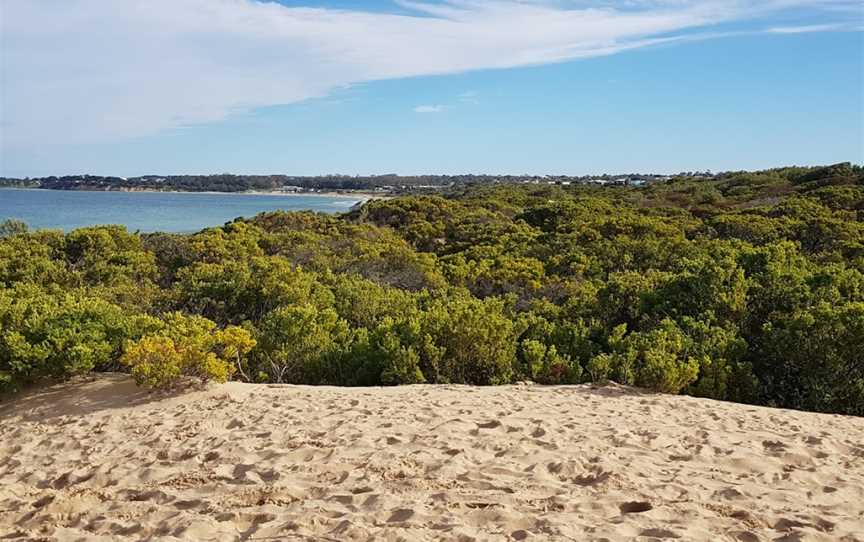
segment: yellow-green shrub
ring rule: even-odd
[[[165,328],[159,332],[147,335],[137,341],[129,343],[121,359],[123,363],[131,368],[131,373],[139,385],[155,388],[171,387],[181,376],[192,376],[205,381],[210,380],[224,382],[240,369],[242,373],[242,357],[256,345],[249,332],[242,328],[230,326],[222,330],[217,329],[215,323],[202,317],[171,313],[165,319]]]

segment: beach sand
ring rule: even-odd
[[[0,404],[0,539],[23,540],[634,540],[864,540],[864,420],[640,392],[623,387],[463,386],[410,386],[395,388],[348,388],[227,384],[171,396],[146,393],[122,375],[102,375],[32,392]]]

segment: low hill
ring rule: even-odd
[[[517,386],[485,387],[433,385],[386,388],[339,388],[229,383],[179,395],[149,394],[123,375],[98,375],[22,395],[0,406],[0,540],[524,540],[642,540],[679,538],[685,540],[864,540],[864,418],[774,409],[681,396],[651,394],[620,386]]]

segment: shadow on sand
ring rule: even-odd
[[[155,392],[137,387],[129,375],[117,373],[101,373],[76,378],[70,381],[43,387],[34,387],[4,398],[0,402],[0,420],[13,416],[19,416],[26,421],[44,421],[63,416],[77,416],[102,411],[135,406],[164,399],[183,392],[179,390],[170,393],[162,392]]]
[[[5,418],[17,416],[26,421],[42,422],[65,416],[77,416],[157,402],[193,391],[205,390],[206,385],[189,380],[169,391],[152,391],[138,387],[129,375],[120,373],[94,373],[86,376],[77,377],[69,381],[46,386],[36,386],[13,395],[0,399],[0,423]],[[525,393],[548,393],[550,389],[563,394],[581,393],[604,397],[637,396],[654,396],[653,392],[611,383],[604,385],[585,384],[576,386],[556,385],[552,386],[517,384],[501,388],[516,388]],[[455,388],[465,392],[473,392],[489,388],[467,385],[441,385],[446,388]],[[284,384],[258,384],[267,388],[302,388],[306,387]],[[421,391],[427,389],[428,383],[414,386]],[[372,388],[339,388],[344,390]]]

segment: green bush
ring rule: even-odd
[[[62,379],[88,372],[95,368],[110,369],[126,340],[137,335],[149,323],[147,318],[128,315],[120,308],[105,301],[78,292],[52,295],[34,286],[21,285],[11,289],[0,289],[0,387],[15,389],[43,378]]]
[[[266,375],[270,382],[314,384],[343,384],[350,376],[341,362],[350,346],[352,337],[348,324],[332,309],[320,309],[312,305],[296,305],[277,308],[265,315],[258,327],[256,339],[257,343],[253,356],[258,370]]]
[[[482,301],[469,297],[457,296],[450,299],[432,301],[423,316],[423,327],[441,356],[436,374],[425,374],[427,381],[486,385],[510,382],[516,360],[516,328],[514,322],[505,312],[503,301],[492,298]]]
[[[26,223],[22,221],[14,219],[7,219],[0,222],[0,238],[10,237],[16,235],[26,233],[29,229]]]
[[[0,223],[0,387],[7,390],[42,379],[59,379],[93,370],[129,369],[146,385],[165,386],[186,375],[210,379],[353,385],[428,383],[500,384],[527,379],[550,384],[611,380],[661,391],[855,415],[864,412],[861,306],[864,301],[864,167],[840,164],[823,168],[787,168],[756,172],[731,172],[709,177],[683,175],[642,188],[487,183],[459,183],[435,196],[408,196],[370,202],[347,215],[271,212],[190,235],[135,234],[119,226],[99,226],[70,232],[29,230],[14,222]]]
[[[522,353],[529,371],[529,377],[536,382],[544,384],[574,384],[581,382],[582,368],[578,361],[571,360],[568,356],[559,354],[555,345],[547,345],[535,340],[528,339],[521,344]]]
[[[764,341],[754,364],[755,372],[762,387],[763,400],[770,404],[808,410],[864,415],[864,303],[848,303],[837,305],[821,304],[786,315],[779,315],[764,325]]]
[[[154,388],[166,388],[174,385],[181,376],[190,376],[205,381],[210,380],[224,382],[243,367],[243,357],[256,345],[248,331],[237,327],[229,327],[223,330],[217,329],[215,323],[198,316],[186,316],[180,313],[171,313],[166,316],[162,329],[128,343],[120,361],[129,368],[138,385]]]
[[[667,393],[677,393],[695,381],[699,373],[700,360],[692,356],[688,348],[688,339],[672,319],[664,319],[657,328],[643,332],[626,333],[626,326],[618,326],[610,336],[609,345],[613,352],[597,355],[589,361],[588,371],[593,381],[600,381],[610,378],[620,383],[638,386]]]
[[[424,348],[424,341],[421,337],[419,322],[415,320],[405,320],[397,322],[388,317],[370,333],[365,333],[365,329],[358,334],[349,356],[355,378],[349,383],[365,385],[374,384],[394,385],[423,383],[427,380],[421,369],[421,356],[429,354]]]

